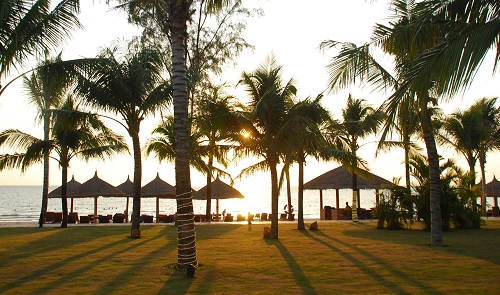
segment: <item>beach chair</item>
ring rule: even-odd
[[[265,221],[267,220],[267,213],[262,213],[260,216],[260,220]]]
[[[68,214],[68,223],[72,223],[75,224],[79,222],[78,212],[77,214],[77,212],[73,212]]]
[[[45,223],[53,223],[54,221],[54,212],[46,212],[45,221]]]
[[[238,214],[237,217],[237,221],[245,221],[245,219],[246,219],[244,215],[240,214]]]
[[[99,223],[110,223],[110,220],[108,215],[99,215],[98,218]]]
[[[233,221],[233,217],[232,215],[228,213],[225,217],[224,221],[227,222],[231,222]]]
[[[120,213],[116,213],[113,217],[112,219],[113,223],[124,223],[125,218],[124,214]]]
[[[151,215],[143,215],[144,217],[144,223],[153,223],[153,216]]]
[[[287,213],[281,213],[280,216],[280,221],[286,221],[287,219]]]
[[[90,223],[90,218],[87,214],[87,216],[83,215],[85,216],[81,216],[80,219],[80,223],[88,223],[86,224]]]

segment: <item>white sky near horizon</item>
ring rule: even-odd
[[[317,95],[325,90],[328,77],[325,67],[335,51],[319,52],[318,45],[325,40],[348,41],[360,45],[369,40],[374,23],[386,23],[388,14],[387,1],[339,0],[317,0],[308,2],[293,0],[253,0],[252,4],[262,8],[265,16],[248,20],[245,38],[256,50],[242,53],[235,68],[228,68],[222,80],[234,86],[239,79],[242,71],[254,71],[271,52],[275,55],[278,63],[283,66],[285,80],[295,78],[299,99]],[[127,38],[138,30],[127,23],[126,13],[111,10],[104,2],[83,0],[80,19],[86,30],[74,32],[73,37],[63,49],[63,58],[68,59],[84,57],[94,57],[101,47],[109,46],[113,40]],[[34,122],[36,110],[27,104],[21,81],[17,81],[0,96],[0,130],[15,128],[31,134],[42,136],[42,127]],[[101,178],[114,185],[118,185],[133,175],[133,158],[128,155],[120,155],[109,160],[85,162],[73,159],[68,173],[82,183],[92,177],[96,170]],[[492,77],[493,58],[487,58],[471,89],[463,96],[441,105],[446,113],[468,107],[476,100],[483,97],[499,97],[500,77]],[[375,158],[375,138],[361,141],[360,155],[368,162],[372,172],[389,180],[404,176],[403,155],[402,150],[394,149]],[[370,93],[368,89],[352,88],[336,93],[326,93],[322,103],[331,110],[334,117],[340,119],[342,109],[349,93],[358,98],[363,98],[374,106],[378,106],[388,95],[383,93]],[[0,185],[42,185],[42,164],[30,168],[22,175],[19,170],[8,170],[0,172]],[[158,163],[154,157],[143,158],[143,185],[154,179],[157,173],[166,181],[175,186],[173,163]],[[235,187],[243,192],[251,192],[254,185],[270,186],[269,173],[264,172],[235,182]],[[333,162],[318,162],[309,157],[305,170],[305,182],[339,165]],[[500,175],[498,153],[492,153],[488,155],[486,180],[490,181],[494,174]],[[143,123],[141,130],[142,145],[150,135],[151,128],[159,122],[159,118],[153,118]],[[443,156],[455,158],[464,170],[468,168],[464,160],[452,150],[439,147],[439,151]],[[56,162],[51,161],[50,185],[60,185],[60,171]],[[204,186],[206,181],[204,176],[192,169],[191,174],[193,188]],[[235,177],[241,169],[256,161],[248,158],[229,169]],[[109,123],[115,131],[126,136],[126,131],[114,123]],[[292,170],[292,185],[296,185],[297,171]],[[242,94],[241,89],[235,89],[237,93]],[[6,83],[11,76],[1,82]]]

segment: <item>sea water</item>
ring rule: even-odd
[[[42,186],[0,186],[0,222],[37,222],[40,215],[42,190]],[[231,199],[219,200],[219,214],[224,210],[234,216],[240,214],[271,213],[271,188],[264,186],[256,186],[240,190],[245,197],[244,199]],[[119,213],[124,213],[126,209],[127,199],[123,197],[98,197],[97,213],[103,215]],[[320,195],[319,190],[304,190],[304,219],[319,219],[320,213]],[[94,198],[75,198],[73,202],[73,211],[81,215],[94,214]],[[160,199],[159,204],[159,214],[174,214],[176,210],[176,199]],[[362,190],[361,194],[361,208],[370,208],[375,206],[375,190]],[[156,215],[156,198],[142,198],[141,203],[141,214]],[[329,206],[336,207],[335,190],[323,190],[323,206]],[[352,190],[340,190],[339,197],[339,207],[344,209],[346,201],[352,206]],[[62,212],[61,198],[50,198],[47,211]],[[193,200],[194,214],[206,214],[206,200]],[[284,189],[280,192],[279,201],[279,212],[284,213],[287,202],[286,190]],[[298,206],[296,186],[291,188],[292,204],[296,214]],[[211,211],[216,213],[216,201],[212,199]],[[132,198],[129,200],[129,213],[132,213]],[[68,198],[68,210],[71,210],[71,200]],[[50,187],[50,191],[56,187]]]

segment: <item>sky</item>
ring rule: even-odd
[[[298,90],[297,97],[302,99],[324,93],[323,104],[331,111],[334,118],[341,119],[341,111],[350,92],[356,98],[365,98],[369,104],[378,107],[389,93],[372,93],[367,89],[356,86],[335,93],[325,92],[328,76],[325,66],[336,52],[332,50],[323,52],[318,49],[319,44],[326,40],[347,41],[360,45],[368,41],[375,23],[386,23],[389,14],[388,1],[340,0],[316,0],[307,2],[294,0],[253,0],[245,4],[263,8],[264,16],[248,20],[245,38],[256,50],[243,52],[234,66],[226,69],[221,81],[230,84],[237,95],[245,95],[242,90],[235,87],[243,71],[253,71],[272,53],[283,68],[284,80],[295,79]],[[73,37],[63,48],[63,59],[94,57],[101,48],[118,39],[126,39],[133,34],[137,34],[140,30],[128,24],[126,14],[109,8],[104,1],[82,1],[80,19],[85,29],[74,32]],[[24,91],[20,80],[9,87],[0,98],[0,130],[14,128],[41,137],[43,128],[35,122],[36,110],[27,103]],[[119,155],[110,160],[85,162],[72,159],[69,175],[81,182],[88,180],[97,171],[99,177],[114,185],[120,184],[133,175],[133,161],[130,155]],[[446,113],[468,107],[476,100],[483,97],[498,97],[500,93],[500,76],[492,77],[493,57],[487,57],[481,71],[476,78],[470,90],[463,95],[440,105]],[[359,155],[369,163],[372,172],[389,180],[404,176],[403,151],[395,149],[375,157],[376,137],[362,140]],[[42,185],[42,164],[30,168],[22,175],[19,170],[8,170],[0,172],[0,185]],[[173,164],[159,162],[153,157],[143,158],[143,185],[154,179],[157,173],[167,182],[175,184]],[[309,157],[305,169],[305,182],[339,166],[334,162],[318,162]],[[253,185],[270,186],[270,177],[267,171],[235,182],[235,187],[243,191],[251,191]],[[493,174],[500,175],[498,153],[488,155],[486,180],[491,181]],[[159,118],[151,118],[143,123],[140,136],[143,144],[150,135],[151,129],[159,122]],[[50,185],[60,186],[61,174],[56,162],[51,161]],[[438,151],[444,156],[454,158],[466,170],[465,161],[452,150],[439,147]],[[232,166],[229,171],[234,177],[244,168],[257,160],[247,159]],[[205,185],[205,177],[192,169],[191,176],[194,189]],[[126,135],[125,130],[110,122],[109,124],[116,132]],[[297,171],[291,170],[292,185],[296,185]],[[381,57],[390,68],[390,60],[380,53]]]

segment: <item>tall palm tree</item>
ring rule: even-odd
[[[52,112],[44,111],[53,108],[58,108],[61,104],[70,82],[69,75],[57,75],[51,71],[49,67],[43,65],[48,65],[61,60],[60,55],[52,60],[46,59],[30,77],[24,77],[24,86],[27,90],[29,95],[30,103],[36,107],[38,112],[38,119],[43,123],[43,140],[46,141],[50,140]],[[49,175],[49,153],[45,153],[43,161],[43,178],[42,195],[41,210],[39,220],[39,227],[42,227],[44,222],[48,203]]]
[[[280,161],[280,157],[285,151],[284,147],[288,145],[297,144],[297,135],[292,132],[291,128],[286,128],[287,120],[287,114],[294,103],[293,99],[296,93],[293,78],[285,83],[282,81],[281,70],[282,68],[276,64],[274,57],[270,57],[257,69],[252,73],[243,72],[242,77],[239,83],[245,87],[250,99],[248,106],[248,114],[249,124],[243,128],[248,132],[249,136],[242,141],[243,145],[249,148],[250,153],[264,158],[264,160],[250,168],[244,169],[243,174],[255,171],[256,168],[261,169],[269,169],[271,176],[271,194],[272,206],[271,233],[270,238],[278,238],[278,201],[279,195],[277,167]]]
[[[431,232],[431,242],[433,246],[442,246],[442,227],[440,207],[440,178],[439,161],[432,122],[431,105],[437,105],[437,99],[432,96],[441,94],[439,86],[435,84],[434,74],[427,72],[416,79],[415,72],[421,64],[414,62],[417,57],[431,49],[446,37],[449,27],[440,27],[439,19],[431,14],[424,18],[420,19],[422,7],[430,3],[430,1],[424,1],[417,3],[411,0],[405,1],[395,0],[390,3],[395,7],[395,19],[387,26],[378,24],[374,27],[374,31],[371,42],[364,45],[360,51],[364,53],[369,52],[371,47],[378,46],[394,57],[396,65],[396,75],[398,83],[394,92],[384,103],[383,108],[387,115],[386,130],[389,122],[394,122],[400,106],[405,99],[412,99],[411,107],[419,113],[419,120],[428,156],[430,175],[430,201],[432,221]],[[354,55],[344,54],[334,58],[329,66],[332,71],[330,85],[344,87],[359,79],[380,85],[379,89],[386,88],[391,84],[386,71],[373,72],[369,71],[374,65],[373,60],[364,55],[355,54]],[[339,64],[348,64],[347,68],[339,67]]]
[[[79,0],[62,0],[53,8],[50,0],[15,0],[11,1],[1,1],[0,6],[0,10],[2,15],[0,25],[0,79],[8,74],[10,70],[24,64],[32,54],[43,54],[49,49],[56,49],[64,39],[70,36],[72,30],[81,27],[77,17],[80,7]],[[0,85],[0,94],[4,91]]]
[[[298,163],[298,217],[298,223],[297,227],[300,231],[305,229],[303,214],[303,206],[304,166],[306,161],[306,157],[310,155],[317,159],[322,158],[330,159],[327,150],[333,149],[332,142],[332,138],[329,138],[329,127],[332,123],[332,119],[329,112],[321,105],[322,93],[313,99],[309,97],[293,105],[287,114],[286,124],[286,128],[290,129],[291,133],[295,132],[298,145],[289,145],[284,147],[291,149],[285,152],[286,158],[293,159],[293,161]],[[291,166],[291,161],[285,161],[284,169]],[[288,168],[285,172],[287,175],[287,192],[289,184]]]
[[[128,8],[131,15],[136,15],[142,11],[150,13],[158,24],[165,38],[169,38],[171,45],[172,76],[175,132],[175,167],[178,216],[178,261],[177,265],[179,269],[185,269],[189,266],[194,267],[198,266],[196,250],[195,228],[193,214],[191,183],[189,164],[190,155],[189,148],[188,110],[189,102],[187,88],[186,62],[187,40],[188,33],[187,24],[191,16],[191,6],[194,0],[126,0],[124,5]],[[216,11],[233,1],[227,0],[207,0],[206,9],[210,12]]]
[[[478,158],[481,172],[481,185],[483,194],[482,197],[482,211],[484,215],[486,212],[485,175],[486,156],[488,152],[500,150],[500,108],[495,106],[497,98],[482,98],[471,106],[470,110],[480,109],[482,114],[482,122],[480,131],[481,135],[481,142],[477,152],[479,156]]]
[[[358,168],[357,151],[359,148],[358,140],[365,138],[370,135],[376,133],[384,117],[382,112],[366,104],[364,99],[359,99],[353,98],[351,94],[349,94],[345,107],[342,111],[343,122],[341,122],[340,127],[344,134],[345,140],[348,144],[352,157],[351,161],[346,164],[352,175],[352,188],[353,192],[352,199],[352,221],[358,221],[357,211],[359,200],[357,181],[358,176],[357,173]]]
[[[171,85],[163,76],[165,68],[162,52],[155,48],[140,48],[136,51],[132,49],[128,55],[121,57],[115,48],[109,49],[103,51],[99,57],[102,62],[89,69],[79,77],[76,90],[87,102],[90,106],[96,109],[110,112],[121,117],[120,123],[127,131],[132,140],[134,165],[133,188],[133,206],[131,232],[131,236],[136,238],[140,237],[140,224],[142,169],[141,147],[139,135],[141,123],[146,117],[155,113],[171,101]]]
[[[86,160],[93,158],[97,158],[104,159],[116,153],[126,151],[127,149],[122,137],[114,133],[109,129],[95,116],[82,113],[75,115],[74,111],[78,111],[78,107],[74,105],[74,101],[70,96],[62,105],[61,111],[55,113],[51,137],[50,140],[39,139],[26,133],[12,129],[6,130],[0,133],[0,144],[24,152],[11,155],[2,155],[0,158],[0,167],[5,168],[19,168],[23,171],[35,163],[42,161],[46,153],[54,153],[58,156],[50,155],[53,159],[57,160],[62,170],[61,185],[62,190],[61,194],[62,200],[63,221],[61,227],[67,227],[68,216],[67,199],[67,178],[69,164],[71,159],[76,157],[80,157]]]
[[[203,142],[201,144],[206,148],[207,162],[207,197],[206,212],[207,220],[211,221],[211,185],[214,178],[213,172],[214,168],[214,160],[224,168],[227,168],[229,163],[228,158],[228,153],[236,148],[235,146],[230,143],[235,134],[239,134],[238,114],[237,110],[244,108],[236,101],[234,97],[223,92],[223,86],[209,87],[208,92],[200,97],[196,110],[194,120],[196,130],[203,135]],[[220,174],[221,168],[217,174]]]

